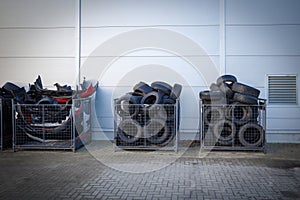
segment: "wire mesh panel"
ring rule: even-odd
[[[12,146],[13,131],[12,112],[12,104],[13,100],[9,98],[2,98],[4,99],[0,99],[0,150],[1,150],[13,147]]]
[[[74,144],[74,148],[77,149],[84,145],[88,144],[90,143],[92,138],[91,121],[91,98],[82,98],[78,99],[73,99],[73,111],[75,130],[75,134],[74,138],[75,138]]]
[[[13,148],[16,149],[70,149],[74,150],[89,142],[91,138],[90,115],[91,108],[90,103],[90,99],[73,99],[73,104],[39,104],[41,105],[33,104],[15,104],[14,107],[15,114],[14,119],[14,141]]]
[[[72,120],[72,105],[48,105],[46,104],[42,105],[38,105],[16,104],[15,109],[16,112],[15,121],[14,148],[39,148],[72,149],[73,147]]]
[[[115,117],[114,130],[115,146],[124,149],[144,149],[177,150],[178,138],[178,110],[178,102],[175,104],[154,104],[150,105],[140,104],[117,104],[115,101]]]
[[[0,149],[2,152],[3,148],[3,136],[2,125],[3,127],[2,122],[3,118],[2,117],[2,99],[0,99]]]
[[[244,150],[264,150],[265,146],[265,138],[266,116],[266,112],[265,101],[261,100],[257,105],[248,105],[239,103],[235,103],[222,105],[202,104],[201,109],[201,118],[202,116],[201,125],[201,148],[215,149]]]

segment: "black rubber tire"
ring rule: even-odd
[[[220,106],[227,105],[229,101],[227,98],[222,98],[218,100],[211,100],[211,105]]]
[[[247,85],[240,83],[237,82],[232,85],[232,90],[235,92],[246,95],[251,96],[257,98],[258,98],[260,94],[260,90],[257,89]]]
[[[211,100],[207,100],[203,99],[202,101],[202,105],[210,105],[211,104]]]
[[[220,90],[218,85],[214,83],[213,82],[210,86],[210,90],[213,91],[219,91]]]
[[[147,126],[146,127],[145,135],[147,140],[148,141],[153,144],[160,144],[164,142],[168,139],[168,135],[170,134],[170,127],[167,126],[165,121],[157,119],[151,119]]]
[[[229,120],[220,120],[214,125],[213,130],[214,136],[218,139],[218,143],[222,145],[232,145],[236,132],[236,127],[234,123]]]
[[[231,89],[229,85],[226,83],[221,83],[219,86],[220,91],[227,97],[225,98],[232,99],[234,94],[234,93]]]
[[[234,103],[232,104],[226,108],[225,115],[226,119],[231,120],[235,123],[239,125],[242,125],[248,123],[253,117],[252,106],[247,105],[238,103]]]
[[[151,106],[152,107],[147,108],[147,111],[149,115],[150,119],[159,119],[165,121],[166,121],[168,117],[167,110],[166,110],[164,105],[160,104],[155,104]]]
[[[237,78],[235,76],[231,75],[223,75],[219,77],[216,82],[217,82],[217,85],[221,85],[223,83],[227,83],[232,84],[236,82],[237,82]]]
[[[204,90],[206,91],[201,91],[199,94],[200,99],[203,100],[220,100],[225,96],[221,93],[223,92],[218,91],[214,91]]]
[[[116,100],[116,109],[118,114],[122,117],[130,116],[132,117],[138,114],[140,109],[140,107],[139,105],[142,98],[142,96],[134,96],[128,93],[124,95],[123,96]]]
[[[175,104],[176,102],[176,100],[166,95],[163,97],[163,104]]]
[[[141,138],[142,138],[142,129],[140,125],[138,123],[131,119],[124,119],[126,120],[121,120],[121,121],[118,127],[118,131],[117,135],[120,139],[121,141],[125,143],[130,144],[134,143]]]
[[[164,108],[164,109],[167,114],[167,120],[169,121],[174,120],[175,116],[175,112],[176,106],[175,107],[176,102],[177,101],[172,98],[167,96],[164,96],[163,100]],[[179,101],[178,104],[179,106]]]
[[[258,101],[258,99],[252,96],[242,94],[238,93],[234,93],[233,99],[235,102],[239,102],[245,104],[253,105],[257,105]]]
[[[259,106],[251,106],[252,114],[251,120],[249,121],[257,123],[259,118]]]
[[[149,93],[153,91],[153,88],[148,85],[149,84],[142,82],[140,82],[136,84],[133,88],[134,92],[144,94],[144,95]]]
[[[217,121],[225,119],[224,118],[224,111],[221,107],[217,106],[216,107],[212,106],[208,106],[204,111],[203,117],[204,119],[204,123],[205,125],[214,126],[214,125]]]
[[[175,83],[173,86],[172,91],[171,89],[170,97],[174,99],[178,99],[180,96],[182,89],[182,85]]]
[[[163,102],[163,98],[164,94],[160,92],[154,91],[151,92],[145,95],[144,96],[141,100],[141,104],[146,104],[150,105],[157,104],[162,104]]]
[[[255,123],[248,123],[246,124],[240,128],[238,135],[240,143],[245,146],[247,147],[251,147],[258,146],[262,145],[263,141],[264,130],[263,127]]]
[[[175,128],[173,124],[171,124],[167,123],[167,125],[169,133],[167,137],[164,142],[163,142],[159,144],[156,145],[163,147],[169,145],[174,139],[176,135]]]
[[[169,96],[172,90],[172,86],[171,86],[167,83],[159,81],[157,81],[152,83],[151,82],[151,87],[156,90],[165,94]]]
[[[140,97],[144,96],[144,94],[139,92],[130,92],[126,93],[129,94],[133,96],[142,96]]]

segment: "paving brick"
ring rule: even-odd
[[[23,151],[15,153],[0,152],[0,199],[99,199],[220,199],[299,199],[300,177],[299,172],[300,160],[283,158],[283,159],[262,158],[261,156],[256,158],[251,157],[247,158],[222,157],[221,153],[219,157],[200,158],[196,157],[181,157],[171,164],[159,170],[141,174],[136,174],[117,171],[98,162],[86,151],[76,153],[56,151],[52,152]],[[158,162],[164,162],[164,157],[160,156]],[[139,163],[143,160],[138,157]],[[143,161],[146,165],[147,161]]]

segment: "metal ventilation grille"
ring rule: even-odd
[[[269,76],[268,79],[268,91],[269,97],[268,95],[268,100],[270,104],[297,104],[297,85],[296,76]]]

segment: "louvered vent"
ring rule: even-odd
[[[269,93],[268,102],[271,104],[297,104],[297,91],[296,76],[269,76],[268,79],[268,95]]]

